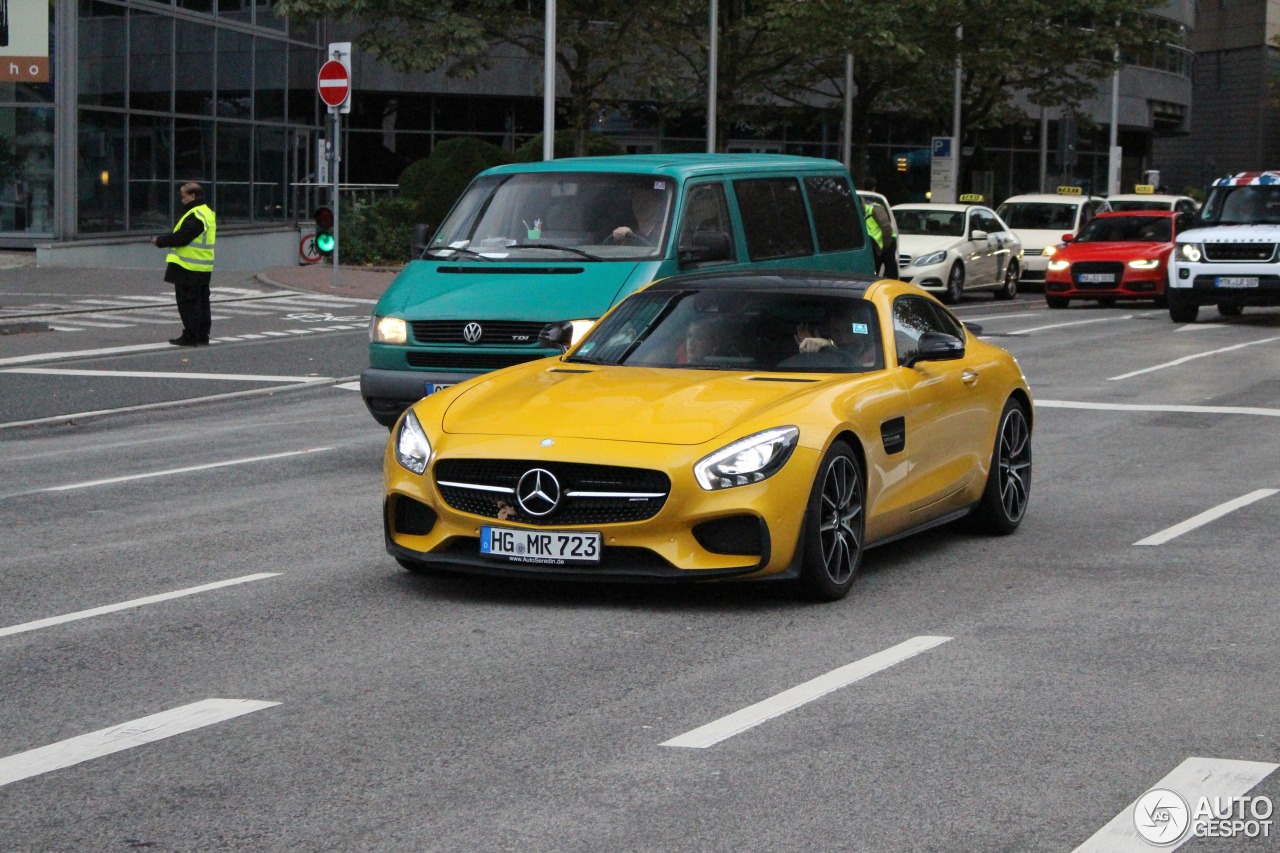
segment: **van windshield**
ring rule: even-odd
[[[432,258],[455,257],[461,260],[474,259],[477,253],[496,261],[507,258],[529,260],[570,255],[583,260],[648,259],[664,256],[676,181],[665,176],[612,173],[566,172],[535,172],[517,174],[487,176],[472,183],[435,234],[426,253]]]

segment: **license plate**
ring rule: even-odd
[[[425,385],[425,394],[428,396],[451,387],[456,383],[439,383],[427,382]]]
[[[546,531],[517,529],[483,526],[481,530],[480,551],[483,555],[505,558],[514,562],[554,565],[599,563],[601,551],[601,533],[595,532]]]
[[[1218,276],[1216,279],[1216,286],[1222,288],[1259,288],[1259,277],[1223,276]]]
[[[1097,273],[1085,273],[1078,276],[1080,283],[1114,283],[1116,279],[1115,274]]]

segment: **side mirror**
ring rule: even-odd
[[[431,233],[431,226],[426,223],[418,223],[413,226],[410,244],[410,259],[414,260],[422,258],[424,252],[427,247],[429,238]]]
[[[971,240],[978,241],[986,240],[990,234],[984,230],[976,229],[971,232]]]
[[[963,341],[956,337],[945,333],[929,331],[924,333],[919,339],[915,355],[911,358],[906,366],[910,367],[922,361],[937,361],[956,360],[962,358],[965,352],[965,346]]]
[[[562,353],[567,351],[572,341],[573,329],[571,321],[561,321],[548,324],[542,328],[538,336],[538,343],[545,347],[558,347]]]
[[[690,242],[678,249],[678,260],[681,265],[714,261],[732,260],[732,246],[728,234],[718,231],[695,231],[691,236]]]
[[[1062,235],[1062,243],[1071,243],[1076,239],[1074,234],[1068,233]]]

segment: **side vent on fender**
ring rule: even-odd
[[[892,455],[904,450],[906,441],[905,430],[905,417],[897,417],[882,423],[881,428],[883,445],[886,453]]]

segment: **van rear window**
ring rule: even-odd
[[[733,181],[742,217],[749,258],[754,261],[814,255],[813,242],[798,180],[793,178],[749,179]]]

